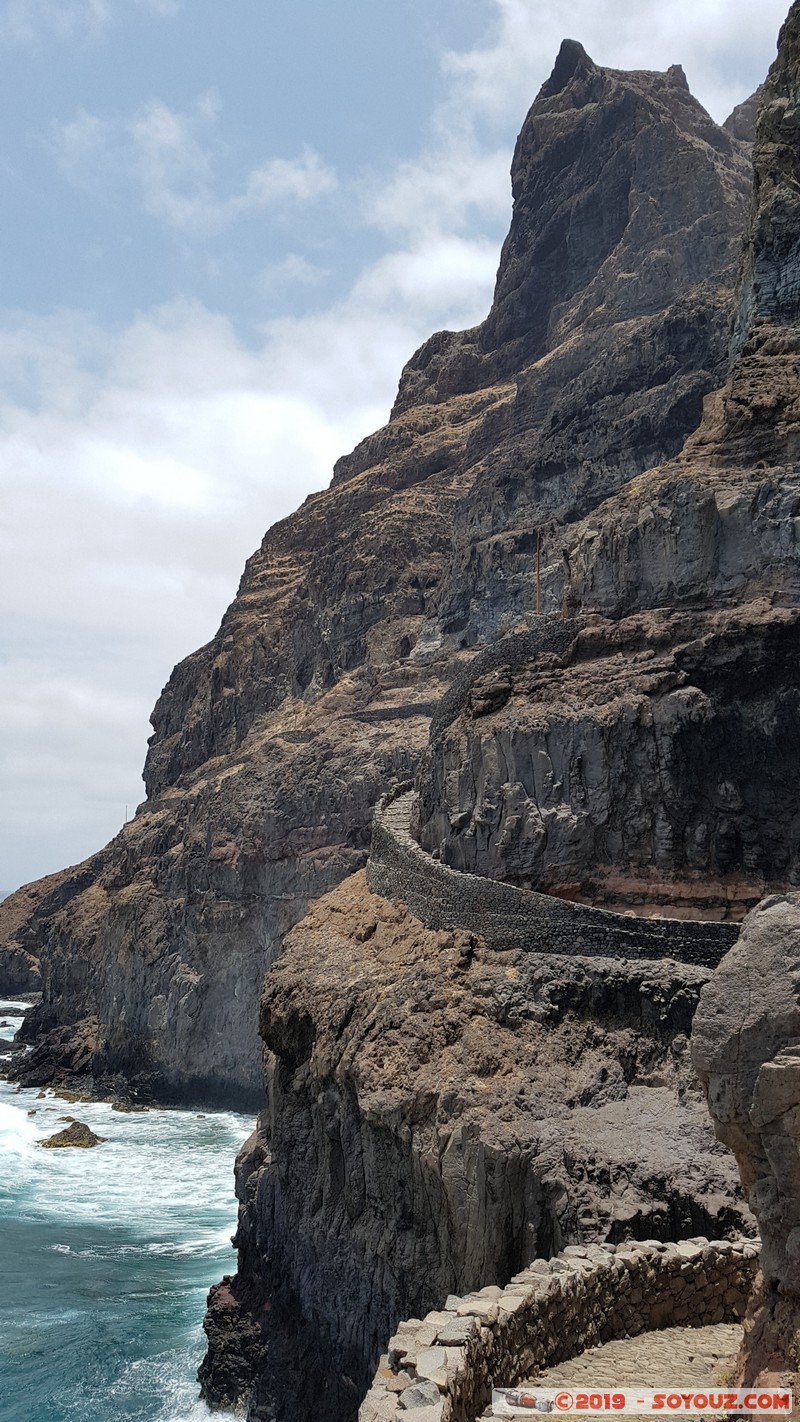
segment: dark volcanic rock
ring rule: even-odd
[[[703,398],[726,374],[730,286],[734,282],[751,176],[748,149],[715,125],[689,93],[682,71],[625,74],[596,67],[577,44],[565,42],[553,75],[538,97],[522,130],[513,162],[514,216],[503,251],[492,312],[477,331],[433,338],[405,369],[395,410],[514,373],[514,395],[476,430],[470,441],[476,477],[457,509],[454,549],[440,601],[441,625],[473,642],[535,606],[535,529],[542,529],[543,606],[559,610],[565,583],[559,528],[584,514],[636,475],[676,453],[701,417]]]
[[[213,1398],[232,1400],[229,1379],[244,1372],[226,1331],[218,1359],[215,1338],[243,1290],[251,1288],[249,1310],[236,1309],[240,1336],[257,1327],[260,1352],[254,1369],[278,1416],[349,1417],[399,1320],[442,1305],[447,1295],[506,1281],[526,1263],[570,1243],[629,1237],[665,1239],[751,1227],[734,1185],[733,1164],[716,1145],[688,1062],[687,1033],[706,970],[671,963],[568,959],[488,950],[475,934],[429,932],[403,908],[368,893],[361,873],[321,900],[287,938],[284,952],[265,982],[260,1026],[268,1049],[268,1107],[237,1165],[239,1276],[213,1303],[207,1328],[211,1352],[203,1370]],[[287,1392],[278,1370],[265,1374],[264,1357],[287,1349],[287,1332],[304,1364],[304,1380]]]
[[[779,55],[763,88],[753,157],[755,181],[738,296],[730,378],[706,403],[703,422],[674,462],[645,475],[604,506],[601,517],[589,517],[576,527],[563,552],[569,566],[569,602],[615,615],[634,608],[746,600],[761,594],[795,605],[800,597],[800,566],[796,520],[800,499],[800,202],[800,149],[793,123],[800,71],[800,13],[794,5],[782,32]]]
[[[754,140],[759,106],[763,92],[763,86],[760,87],[744,102],[736,106],[722,126],[733,138],[751,145]]]
[[[61,1131],[46,1139],[39,1141],[40,1147],[44,1149],[53,1149],[76,1148],[86,1149],[95,1147],[103,1142],[105,1138],[98,1136],[84,1123],[72,1119],[70,1124]]]
[[[670,463],[645,453],[644,416],[652,404],[656,443],[667,446],[655,379],[630,380],[629,350],[654,353],[665,329],[695,338],[702,309],[717,357],[725,308],[699,283],[680,328],[669,291],[650,322],[637,272],[652,265],[626,236],[621,192],[627,149],[642,139],[649,161],[634,171],[671,175],[662,213],[667,251],[682,184],[671,155],[689,100],[680,75],[623,77],[599,72],[577,45],[567,45],[525,128],[514,164],[521,181],[492,315],[478,332],[434,338],[405,371],[396,412],[443,409],[451,398],[518,364],[515,390],[476,427],[466,450],[480,473],[457,501],[451,555],[430,627],[472,641],[532,604],[538,527],[544,526],[541,598],[551,610],[565,597],[582,631],[571,645],[512,668],[501,647],[449,721],[441,719],[419,782],[439,853],[483,853],[482,867],[527,875],[538,862],[563,883],[591,870],[613,895],[638,875],[640,898],[679,887],[690,912],[705,894],[741,909],[773,877],[795,879],[800,865],[791,768],[797,763],[797,515],[795,331],[789,302],[751,308],[725,388],[707,401],[702,426]],[[319,902],[293,931],[264,988],[261,1028],[266,1043],[269,1111],[258,1128],[264,1156],[240,1184],[240,1278],[265,1300],[290,1294],[318,1340],[318,1377],[346,1376],[360,1388],[398,1319],[442,1303],[445,1294],[503,1279],[521,1263],[572,1238],[673,1231],[713,1233],[745,1221],[697,1114],[700,1104],[681,1041],[700,983],[672,964],[651,965],[657,979],[640,980],[632,964],[593,968],[574,961],[488,951],[472,932],[431,934],[398,905],[368,896],[358,875]],[[607,112],[618,142],[607,145],[609,253],[581,207],[578,183],[562,201],[555,174],[588,177]],[[793,254],[774,239],[776,204],[757,183],[738,306],[747,310],[748,272],[773,263],[775,291]],[[692,156],[722,183],[713,152],[732,162],[730,145],[692,109]],[[764,98],[769,116],[791,76],[796,6]],[[545,292],[516,260],[522,239],[536,242]],[[780,1139],[770,1173],[792,1189],[793,1151]],[[793,173],[787,157],[775,177],[791,204]],[[633,306],[625,307],[625,250],[631,252]],[[765,173],[774,159],[774,144],[756,142]],[[659,207],[644,201],[627,208],[646,222]],[[547,233],[562,256],[555,275],[548,266]],[[362,476],[343,466],[342,487]],[[608,405],[593,390],[602,373]],[[539,196],[526,212],[528,183]],[[651,228],[646,251],[660,251]]]
[[[797,1390],[800,1343],[800,1176],[797,1168],[800,1107],[800,1013],[797,1006],[800,977],[800,901],[796,896],[766,899],[747,919],[740,938],[703,991],[692,1037],[693,1060],[704,1085],[716,1133],[735,1153],[746,1194],[760,1225],[763,1270],[750,1306],[738,1368],[741,1382],[768,1384],[789,1374]],[[765,85],[755,141],[755,183],[740,295],[736,340],[737,358],[729,383],[714,401],[689,457],[694,461],[704,455],[723,476],[739,470],[740,506],[747,497],[760,518],[759,561],[751,557],[750,566],[763,577],[770,550],[789,589],[797,590],[785,572],[797,558],[793,520],[799,501],[797,459],[800,443],[800,224],[797,99],[800,82],[800,4],[794,4],[781,33],[778,56]],[[783,538],[779,549],[769,539],[764,514]]]
[[[706,1090],[716,1134],[735,1154],[744,1190],[757,1219],[762,1241],[761,1274],[748,1318],[740,1364],[742,1379],[749,1384],[777,1370],[796,1369],[800,1336],[800,1072],[800,896],[766,899],[747,919],[739,940],[703,990],[692,1033],[692,1058]]]
[[[546,606],[560,607],[565,579],[557,527],[593,507],[632,476],[675,453],[699,417],[703,395],[724,378],[729,298],[751,179],[746,146],[713,123],[688,92],[682,72],[623,74],[598,68],[576,44],[567,43],[523,127],[513,164],[514,215],[490,316],[475,332],[434,336],[405,370],[391,422],[338,463],[333,485],[267,533],[214,640],[176,668],[153,713],[154,732],[146,765],[147,802],[108,848],[51,892],[24,891],[0,905],[0,939],[42,960],[44,1003],[30,1025],[44,1039],[63,1023],[98,1020],[97,1055],[83,1072],[99,1086],[122,1071],[153,1092],[255,1101],[261,1087],[255,1004],[260,981],[286,933],[312,900],[365,863],[372,805],[386,788],[413,775],[432,711],[469,645],[516,623],[535,607],[535,529],[543,523],[543,595]],[[34,1070],[44,1080],[48,1053],[43,1049]]]
[[[511,674],[502,669],[472,686],[464,711],[434,740],[419,776],[419,842],[455,868],[587,900],[664,914],[738,918],[772,887],[800,883],[800,818],[793,789],[800,772],[800,619],[795,611],[774,609],[765,602],[719,612],[650,613],[615,622],[589,620],[565,656],[543,657]]]
[[[745,113],[719,129],[690,96],[682,72],[623,74],[598,68],[577,44],[567,41],[522,130],[513,163],[514,213],[488,320],[471,332],[436,334],[406,366],[390,422],[337,464],[333,484],[266,535],[214,640],[176,668],[154,712],[145,804],[112,844],[59,890],[0,905],[8,941],[41,958],[45,999],[26,1030],[39,1034],[23,1079],[102,1082],[136,1072],[150,1091],[256,1097],[261,1071],[254,1002],[267,967],[260,1026],[267,1049],[268,1109],[239,1163],[239,1274],[211,1294],[203,1385],[209,1399],[229,1405],[252,1389],[251,1416],[349,1416],[397,1319],[497,1278],[569,1240],[713,1233],[748,1226],[729,1160],[715,1142],[686,1055],[686,1034],[706,972],[666,962],[608,963],[489,951],[474,933],[431,934],[402,907],[369,895],[363,877],[372,805],[383,790],[413,777],[426,750],[429,718],[471,649],[534,620],[534,609],[574,611],[580,635],[523,668],[497,659],[431,750],[425,818],[446,856],[473,831],[484,869],[535,877],[535,856],[563,888],[590,869],[613,895],[615,874],[667,896],[679,878],[689,911],[712,889],[738,912],[766,880],[797,877],[800,855],[791,774],[797,751],[797,336],[794,324],[794,157],[774,128],[793,75],[794,11],[781,59],[767,87],[744,275],[733,295],[750,185]],[[738,309],[734,368],[727,342]]]

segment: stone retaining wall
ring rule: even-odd
[[[482,935],[490,947],[548,953],[626,958],[670,958],[714,969],[739,936],[738,924],[659,918],[640,918],[577,904],[480,876],[454,870],[429,856],[415,841],[409,829],[413,792],[407,785],[393,796],[383,797],[375,811],[367,879],[369,889],[385,898],[404,901],[415,916],[432,929],[467,929]]]
[[[508,667],[512,672],[518,670],[542,654],[565,654],[584,623],[576,619],[565,619],[559,614],[541,615],[531,630],[502,637],[477,654],[455,678],[439,702],[432,718],[429,735],[431,743],[448,727],[466,705],[471,688],[475,680],[501,667]]]
[[[443,1310],[399,1324],[359,1412],[360,1422],[473,1422],[489,1402],[492,1386],[516,1386],[552,1364],[568,1360],[597,1344],[679,1324],[698,1326],[742,1320],[758,1264],[759,1241],[713,1242],[700,1238],[674,1244],[654,1242],[573,1246],[549,1261],[536,1260],[504,1288],[489,1286],[462,1298],[449,1296]]]

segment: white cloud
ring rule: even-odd
[[[98,186],[113,159],[112,145],[113,139],[113,127],[109,122],[84,110],[79,110],[73,119],[67,122],[52,124],[50,144],[59,166],[66,177],[77,187]]]
[[[6,43],[24,45],[32,43],[44,32],[63,38],[73,33],[97,30],[106,24],[110,13],[108,0],[5,0],[0,9],[0,40]]]
[[[160,18],[170,18],[179,12],[182,0],[3,0],[0,4],[0,43],[24,46],[31,46],[44,36],[62,39],[95,35],[106,28],[122,10],[132,3]]]
[[[257,281],[257,286],[262,295],[270,297],[288,287],[296,286],[307,287],[317,286],[328,274],[327,270],[308,260],[300,254],[291,253],[283,260],[266,265],[260,272]]]
[[[500,122],[523,114],[550,71],[562,38],[577,38],[597,62],[611,67],[665,69],[675,62],[683,64],[692,90],[719,122],[762,80],[774,56],[778,30],[786,14],[788,0],[764,0],[756,7],[751,0],[680,0],[665,6],[661,0],[548,0],[546,7],[538,0],[493,0],[497,28],[493,43],[472,52],[446,55],[445,68],[453,83],[451,111],[479,112]]]
[[[387,305],[413,313],[417,320],[426,317],[431,322],[458,327],[471,325],[485,316],[498,261],[497,244],[485,241],[435,233],[407,249],[387,255],[364,272],[356,283],[351,298],[351,305]]]
[[[240,190],[226,195],[219,191],[215,162],[216,130],[220,115],[219,97],[212,91],[200,96],[191,112],[180,112],[154,97],[127,121],[109,119],[81,110],[71,120],[51,126],[50,148],[63,174],[73,185],[98,194],[108,191],[110,180],[128,179],[139,186],[144,211],[187,239],[215,236],[246,215],[289,204],[308,203],[336,190],[337,175],[306,145],[295,159],[271,158],[248,172]]]
[[[383,258],[363,271],[345,300],[310,317],[275,320],[264,329],[261,349],[246,350],[225,318],[186,302],[148,313],[117,334],[101,331],[79,312],[36,321],[24,316],[0,334],[0,384],[7,394],[0,415],[0,494],[4,514],[0,539],[0,721],[0,794],[8,807],[6,838],[0,845],[0,881],[5,887],[98,848],[142,791],[137,773],[144,757],[147,715],[174,662],[210,637],[236,587],[244,561],[269,525],[295,508],[307,493],[328,483],[335,459],[385,420],[403,362],[435,326],[471,324],[486,312],[497,250],[480,241],[437,235]],[[303,279],[308,273],[289,261],[289,274]]]
[[[190,302],[152,310],[116,333],[102,329],[81,312],[36,319],[23,314],[0,330],[0,498],[0,785],[7,835],[0,846],[0,888],[57,867],[101,845],[139,795],[147,713],[175,661],[212,636],[244,563],[266,527],[328,481],[334,460],[385,419],[403,362],[433,329],[471,325],[486,315],[510,199],[511,126],[517,128],[567,33],[581,40],[599,62],[659,66],[682,60],[696,88],[699,73],[720,117],[765,71],[786,1],[764,0],[756,20],[742,1],[663,7],[650,0],[553,0],[547,9],[532,0],[493,0],[498,28],[490,45],[446,60],[444,93],[423,151],[366,185],[349,187],[353,212],[385,234],[384,253],[363,266],[345,299],[306,317],[283,317],[264,326],[260,349],[246,349],[226,319]],[[126,122],[80,112],[53,136],[58,159],[70,181],[88,186],[122,170],[137,181],[152,213],[184,237],[213,232],[273,203],[307,202],[331,192],[335,178],[313,152],[262,162],[227,192],[218,178],[218,100],[208,93],[187,113],[155,100]],[[261,271],[262,291],[290,282],[312,287],[321,272],[297,253]]]
[[[234,211],[266,208],[274,203],[288,200],[306,202],[335,189],[337,181],[333,173],[310,148],[305,147],[297,160],[273,159],[249,173],[245,191],[240,197],[228,200]]]
[[[7,397],[0,422],[0,628],[0,792],[4,805],[0,879],[5,888],[97,849],[143,792],[138,774],[144,757],[148,713],[174,662],[211,636],[236,587],[242,567],[266,527],[295,508],[307,493],[328,483],[334,460],[385,417],[401,363],[423,332],[387,318],[387,309],[334,312],[311,323],[275,323],[258,353],[244,350],[227,322],[197,306],[182,305],[151,313],[117,336],[87,330],[82,319],[23,324],[0,337],[0,373],[23,352],[37,392],[36,408]]]
[[[401,163],[388,183],[383,184],[367,198],[366,213],[370,220],[385,231],[397,233],[407,232],[412,239],[431,233],[457,233],[488,220],[505,221],[510,213],[509,155],[505,148],[482,152],[473,134],[467,133],[438,143],[418,160]]]

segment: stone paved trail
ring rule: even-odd
[[[697,1328],[677,1327],[643,1334],[634,1338],[616,1340],[588,1350],[576,1358],[546,1369],[530,1384],[531,1388],[563,1386],[574,1392],[583,1386],[602,1391],[613,1391],[614,1385],[625,1387],[638,1385],[649,1391],[668,1386],[720,1384],[731,1371],[742,1337],[742,1325],[716,1325]]]

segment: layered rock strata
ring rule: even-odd
[[[503,666],[501,642],[491,672],[478,668],[455,717],[439,721],[419,779],[419,842],[450,866],[575,898],[657,912],[738,918],[766,892],[798,883],[798,825],[790,795],[798,764],[796,654],[789,650],[800,594],[800,560],[796,516],[800,503],[800,286],[797,279],[800,175],[795,120],[800,64],[800,21],[794,7],[782,32],[778,59],[763,89],[754,150],[755,184],[737,295],[729,381],[706,401],[703,421],[674,460],[635,477],[561,533],[567,609],[584,623],[570,650]]]
[[[337,465],[333,485],[267,534],[215,639],[176,669],[154,713],[145,807],[87,870],[88,880],[66,903],[0,912],[41,956],[45,1000],[31,1029],[41,1040],[21,1075],[76,1072],[95,1085],[132,1070],[151,1092],[256,1095],[261,1071],[253,1005],[266,966],[260,1030],[267,1049],[267,1107],[239,1162],[239,1274],[212,1293],[203,1390],[215,1404],[250,1398],[251,1419],[308,1413],[331,1421],[352,1415],[395,1323],[513,1273],[570,1242],[711,1235],[750,1227],[729,1159],[715,1143],[686,1055],[686,1037],[707,968],[666,961],[589,959],[489,948],[473,930],[435,931],[368,889],[362,872],[377,798],[418,772],[427,821],[446,815],[435,849],[454,833],[447,774],[437,781],[427,725],[472,651],[545,611],[577,615],[530,663],[501,664],[436,724],[446,738],[495,718],[471,765],[475,786],[511,785],[498,746],[548,827],[549,861],[532,816],[505,806],[482,847],[538,845],[561,893],[580,892],[577,869],[596,860],[613,895],[613,874],[680,876],[690,910],[706,877],[736,912],[762,880],[795,874],[794,819],[777,767],[794,725],[795,554],[792,485],[747,462],[748,437],[764,459],[784,457],[791,441],[790,350],[757,340],[744,280],[737,369],[688,453],[679,454],[708,394],[727,378],[730,307],[750,182],[745,116],[720,130],[692,98],[678,67],[660,75],[603,70],[567,41],[521,132],[513,166],[514,214],[489,319],[473,332],[438,334],[407,365],[389,424]],[[721,772],[731,734],[764,760],[768,792],[762,805],[751,777],[715,780],[701,753],[708,726]],[[676,820],[682,786],[699,767],[705,804]],[[527,766],[553,727],[550,767]],[[777,404],[769,405],[770,358],[782,361]],[[583,735],[595,752],[584,767],[572,752]],[[530,860],[518,857],[512,875],[531,876]],[[580,722],[588,688],[594,712]]]
[[[570,595],[583,605],[614,612],[666,602],[743,599],[763,592],[796,603],[800,589],[796,522],[800,441],[800,153],[797,140],[797,97],[800,80],[800,15],[794,4],[782,30],[777,59],[762,90],[753,154],[755,181],[737,296],[732,369],[728,382],[707,401],[702,424],[674,463],[645,476],[636,486],[636,500],[621,495],[604,508],[602,526],[590,519],[577,528],[567,554],[570,565]]]
[[[410,822],[417,799],[411,790],[381,802],[375,814],[371,855],[367,867],[367,882],[372,891],[388,899],[404,902],[427,927],[450,930],[462,929],[479,933],[490,948],[583,956],[588,955],[632,959],[668,958],[715,968],[739,934],[737,925],[658,916],[643,918],[580,904],[453,869],[422,850],[411,833]]]
[[[333,485],[267,533],[214,640],[176,668],[153,714],[154,731],[146,766],[147,800],[129,825],[96,859],[71,875],[69,898],[8,899],[0,908],[6,965],[23,952],[41,960],[44,1003],[27,1028],[40,1041],[36,1080],[63,1080],[78,1059],[81,1088],[104,1089],[124,1076],[149,1093],[257,1099],[261,1071],[255,1007],[259,984],[285,933],[312,900],[365,863],[372,806],[384,791],[414,773],[433,710],[470,647],[530,615],[538,602],[532,560],[540,538],[542,605],[560,607],[565,580],[558,530],[679,447],[699,418],[703,397],[725,377],[729,302],[751,180],[745,126],[717,127],[689,93],[682,72],[624,74],[595,66],[578,44],[567,42],[522,129],[513,164],[514,213],[489,318],[473,332],[438,334],[408,363],[390,422],[336,466]],[[66,1027],[97,1044],[93,1056],[61,1051]]]
[[[562,312],[582,310],[589,353],[593,318],[569,290],[571,226],[538,166],[538,135],[559,131],[568,167],[574,123],[586,137],[620,76],[601,76],[573,44],[563,50],[518,150],[518,214],[527,181],[543,215],[541,268],[549,273],[547,234],[561,256],[552,308],[516,262],[515,233],[505,251],[494,312],[480,332],[430,342],[405,373],[396,413],[446,403],[451,384],[509,370],[491,351],[498,330],[509,353],[538,359],[516,378],[516,395],[482,427],[509,433],[510,465],[497,447],[455,513],[457,544],[437,605],[440,629],[470,642],[504,627],[498,608],[567,607],[580,629],[526,661],[495,651],[485,675],[462,678],[447,697],[419,775],[420,832],[434,825],[429,852],[456,859],[472,829],[474,865],[525,881],[542,871],[550,888],[579,897],[596,870],[603,895],[631,896],[645,909],[676,895],[683,911],[721,909],[735,919],[773,881],[793,883],[798,868],[792,787],[796,752],[795,361],[791,306],[756,301],[766,271],[791,270],[792,255],[770,242],[776,211],[791,208],[794,174],[790,158],[763,135],[787,107],[800,8],[794,7],[766,93],[755,153],[764,180],[756,184],[729,379],[682,452],[649,473],[627,456],[634,418],[610,460],[611,426],[595,432],[598,471],[548,457],[547,372],[568,390],[567,350],[545,349]],[[702,969],[663,963],[557,959],[487,948],[473,931],[424,929],[403,904],[370,895],[358,875],[320,902],[292,933],[264,991],[261,1027],[268,1049],[269,1108],[242,1166],[239,1278],[225,1287],[224,1310],[230,1345],[233,1298],[244,1334],[268,1344],[257,1366],[252,1417],[280,1408],[270,1370],[268,1307],[304,1320],[317,1365],[316,1409],[341,1414],[352,1402],[393,1323],[511,1274],[570,1239],[603,1240],[618,1230],[663,1237],[747,1227],[699,1119],[694,1075],[678,1066],[673,1001],[691,1019]],[[230,1399],[241,1385],[246,1357],[233,1365],[230,1391],[213,1348],[205,1370],[209,1396]],[[700,1159],[713,1169],[720,1204],[699,1225]],[[651,1019],[653,975],[670,974],[665,1018]],[[572,1081],[588,1067],[600,1030],[603,1067],[583,1093]],[[512,428],[525,392],[534,434]],[[622,1177],[633,1197],[619,1218],[614,1183]],[[631,412],[624,378],[613,407]],[[658,87],[677,101],[679,75]],[[544,983],[549,1000],[571,1005],[541,1012]],[[590,390],[591,353],[577,387]],[[210,1331],[221,1325],[216,1299],[211,1299]],[[666,1197],[677,1204],[653,1213],[652,1200]],[[580,421],[568,430],[580,451]]]
[[[370,893],[360,873],[320,901],[291,933],[265,984],[260,1025],[268,1049],[267,1108],[239,1163],[239,1275],[212,1295],[207,1327],[211,1348],[204,1370],[205,1393],[212,1401],[230,1404],[252,1385],[251,1418],[290,1407],[333,1418],[352,1415],[397,1320],[437,1309],[448,1295],[507,1281],[517,1270],[569,1243],[630,1237],[670,1239],[749,1228],[749,1217],[738,1202],[732,1165],[716,1145],[688,1061],[685,1042],[706,969],[671,962],[568,958],[488,948],[476,933],[429,931],[404,908]],[[281,1369],[292,1349],[298,1390],[287,1404]]]
[[[800,684],[795,673],[800,649],[800,614],[762,599],[722,610],[655,610],[614,621],[595,616],[571,624],[575,635],[557,652],[523,658],[519,638],[496,644],[493,668],[480,664],[461,690],[461,710],[448,722],[439,721],[418,776],[417,836],[423,848],[452,868],[588,903],[659,916],[738,921],[773,886],[787,887],[800,881],[800,820],[793,788],[800,772]]]

